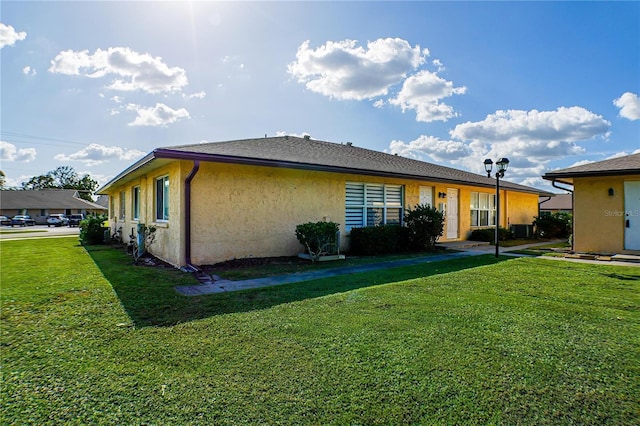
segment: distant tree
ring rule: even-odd
[[[37,190],[57,188],[55,181],[53,177],[49,175],[42,175],[38,176],[31,177],[27,182],[22,182],[22,189],[27,190]]]
[[[28,181],[22,183],[22,190],[29,190],[54,189],[73,189],[78,190],[80,197],[89,201],[93,201],[91,196],[98,187],[98,183],[87,174],[80,177],[72,166],[61,166],[43,175],[31,177]]]
[[[5,188],[6,177],[5,173],[1,170],[0,171],[0,190],[4,190]]]

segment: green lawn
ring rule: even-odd
[[[193,278],[173,269],[134,267],[123,252],[101,247],[86,250],[73,238],[1,242],[2,374],[0,424],[517,424],[638,424],[640,420],[640,268],[576,264],[550,260],[484,256],[230,294],[185,298],[172,291],[175,285],[194,283]]]

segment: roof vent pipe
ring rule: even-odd
[[[310,135],[306,134],[305,136],[304,134],[304,139],[306,140],[310,140]]]
[[[353,145],[352,142],[346,142],[346,145],[351,147]]]

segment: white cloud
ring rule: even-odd
[[[631,120],[640,120],[640,99],[638,95],[630,92],[625,92],[621,97],[614,100],[613,102],[616,107],[620,108],[620,112],[619,115],[624,118]]]
[[[35,148],[29,148],[19,149],[14,145],[8,142],[0,141],[0,159],[5,161],[28,162],[32,161],[36,158],[37,152]]]
[[[568,168],[575,167],[590,164],[596,162],[592,160],[588,160],[584,159],[586,160],[582,160],[575,162],[566,168]]]
[[[134,149],[130,149],[114,146],[106,146],[98,144],[90,144],[89,146],[69,155],[61,154],[54,156],[55,159],[59,161],[77,161],[85,163],[88,166],[92,166],[113,160],[123,160],[130,161],[138,159],[145,155],[144,152]]]
[[[115,79],[110,84],[109,89],[124,91],[143,91],[148,93],[179,92],[188,82],[185,70],[178,67],[170,67],[164,63],[160,57],[153,57],[148,54],[142,54],[125,47],[113,47],[106,50],[97,49],[94,54],[89,54],[87,50],[81,51],[75,51],[69,50],[60,52],[51,62],[50,72],[68,75],[81,75],[92,78],[98,78],[110,75],[115,75]]]
[[[544,111],[500,110],[493,114],[487,116],[483,121],[475,122],[468,122],[457,125],[450,133],[452,137],[465,140],[470,140],[500,142],[530,141],[531,142],[548,141],[571,142],[587,140],[599,136],[605,135],[609,130],[611,123],[599,116],[581,107],[561,107],[554,111]]]
[[[37,74],[36,70],[32,68],[29,66],[25,66],[22,71],[23,71],[23,74],[28,75],[29,75],[33,76]]]
[[[183,98],[186,99],[191,99],[195,98],[199,99],[203,99],[206,97],[206,93],[203,91],[195,93],[189,95],[185,94],[183,94]]]
[[[28,34],[25,32],[16,32],[14,28],[10,25],[6,25],[0,22],[0,49],[6,46],[14,46],[17,41],[21,41],[25,39]]]
[[[305,136],[309,135],[310,137],[310,133],[308,132],[304,132],[300,134],[287,132],[285,131],[277,131],[275,135],[279,137],[284,136],[290,136],[302,138]]]
[[[425,62],[428,50],[423,50],[417,45],[413,47],[406,41],[399,38],[386,38],[368,42],[366,48],[357,45],[356,40],[329,41],[316,49],[310,49],[310,41],[305,41],[298,49],[295,61],[288,65],[288,72],[295,77],[311,91],[342,100],[363,100],[387,94],[390,87],[401,82],[409,73]]]
[[[412,142],[391,141],[389,151],[405,156],[416,158],[427,158],[437,162],[446,162],[480,174],[484,173],[483,159],[489,158],[495,161],[501,157],[509,157],[508,179],[513,181],[528,182],[539,180],[550,162],[568,156],[584,154],[587,150],[577,143],[600,137],[605,138],[608,134],[611,123],[599,116],[581,107],[560,108],[554,111],[499,111],[489,115],[483,121],[462,123],[450,131],[451,140],[443,140],[430,136],[421,136]]]
[[[472,153],[471,147],[459,141],[449,141],[441,140],[436,137],[422,135],[417,139],[408,143],[395,140],[390,143],[389,151],[393,154],[419,159],[425,155],[429,156],[432,160],[441,161],[454,162]]]
[[[133,122],[129,123],[129,126],[166,126],[184,118],[190,118],[189,112],[184,107],[176,110],[171,108],[166,105],[158,102],[154,107],[144,107],[133,104],[128,104],[126,109],[136,111],[138,115]]]
[[[34,175],[21,175],[16,177],[6,176],[5,181],[5,187],[8,188],[20,188],[22,187],[22,183],[25,182],[29,181],[33,176]]]
[[[397,97],[390,100],[390,103],[401,107],[403,111],[411,109],[416,111],[416,121],[429,122],[438,120],[445,121],[450,118],[459,115],[453,111],[453,108],[440,102],[441,99],[457,94],[464,94],[466,91],[466,87],[454,87],[452,82],[446,80],[440,77],[435,73],[423,70],[405,80],[402,88]]]

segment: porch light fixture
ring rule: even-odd
[[[496,180],[496,205],[495,228],[495,258],[499,257],[499,228],[500,206],[500,200],[499,196],[500,186],[499,182],[500,178],[503,178],[509,164],[508,158],[504,157],[496,161],[497,170],[495,174]],[[485,159],[484,162],[485,171],[487,172],[487,177],[491,177],[491,174],[493,163],[492,159]]]

